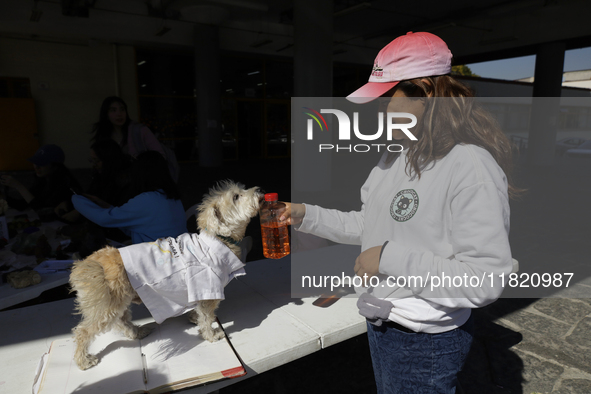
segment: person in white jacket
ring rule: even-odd
[[[394,40],[379,52],[368,83],[347,97],[351,102],[366,103],[379,97],[387,111],[413,113],[419,121],[412,132],[419,140],[411,141],[400,131],[394,131],[393,138],[406,149],[399,153],[386,152],[361,188],[361,211],[343,212],[306,204],[287,203],[287,211],[282,217],[297,230],[326,238],[336,242],[361,245],[362,252],[355,261],[354,270],[359,277],[372,279],[373,286],[357,288],[359,311],[367,320],[369,342],[378,393],[454,393],[457,386],[457,373],[461,370],[472,342],[473,328],[471,309],[488,305],[499,297],[503,289],[502,278],[508,276],[513,268],[509,240],[509,195],[520,191],[510,183],[511,144],[489,115],[474,104],[470,90],[450,76],[452,55],[447,46],[439,37],[429,33],[409,33]]]

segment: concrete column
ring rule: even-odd
[[[152,114],[158,121],[167,123],[172,122],[175,120],[172,116],[174,105],[173,98],[169,96],[171,94],[170,90],[172,89],[172,79],[171,74],[173,69],[171,66],[171,59],[167,56],[159,56],[153,60],[152,74],[150,80],[154,87],[155,94],[165,94],[170,97],[162,97],[158,99],[158,104],[155,109],[155,113]],[[173,137],[173,135],[167,135],[161,134],[164,130],[151,130],[154,132],[161,138]]]
[[[132,119],[139,121],[140,117],[138,93],[137,80],[137,72],[136,55],[134,47],[123,45],[112,44],[115,62],[116,95],[124,99],[127,105],[129,114]]]
[[[299,0],[294,2],[294,96],[299,97],[332,97],[333,68],[332,63],[333,39],[333,1]]]
[[[545,167],[551,166],[554,162],[557,127],[557,121],[559,114],[560,100],[562,84],[565,49],[565,43],[555,42],[541,45],[536,55],[532,108],[530,118],[530,128],[528,140],[528,146],[527,163],[532,166]]]
[[[333,40],[333,1],[299,0],[294,2],[294,97],[332,97],[333,66],[332,62]],[[331,155],[320,155],[316,153],[318,145],[305,140],[305,130],[306,120],[303,114],[302,108],[292,108],[292,138],[295,142],[292,146],[292,185],[294,190],[302,192],[330,191]],[[310,107],[314,106],[313,99],[309,104],[304,105]]]
[[[194,27],[195,65],[196,110],[197,120],[197,132],[199,140],[199,165],[203,167],[215,167],[223,165],[223,153],[221,123],[221,103],[219,30],[218,26],[196,23]]]

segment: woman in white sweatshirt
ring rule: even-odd
[[[414,114],[419,121],[412,132],[419,140],[411,141],[400,131],[394,131],[393,138],[406,149],[400,153],[385,153],[361,189],[362,209],[354,212],[342,212],[304,204],[290,204],[282,218],[297,229],[341,243],[360,244],[362,252],[356,259],[354,269],[356,275],[374,280],[378,285],[359,289],[358,309],[368,320],[368,336],[378,393],[454,393],[457,385],[457,374],[463,365],[472,342],[473,328],[470,309],[484,306],[496,300],[503,290],[502,279],[512,271],[512,261],[509,243],[509,195],[519,192],[508,179],[511,167],[511,147],[508,140],[489,115],[475,105],[470,90],[450,76],[452,54],[439,37],[429,33],[407,33],[384,47],[376,58],[369,82],[347,97],[351,102],[364,103],[379,98],[384,103],[381,112],[405,112]]]

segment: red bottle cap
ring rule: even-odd
[[[278,193],[266,193],[264,197],[265,201],[277,201],[278,199]]]

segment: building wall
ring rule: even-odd
[[[478,97],[531,97],[533,90],[533,83],[497,80],[493,79],[465,77],[456,77],[472,88]],[[591,97],[591,91],[579,85],[575,87],[570,87],[563,83],[561,97]]]
[[[32,94],[35,104],[40,144],[53,143],[60,145],[66,153],[66,165],[72,169],[89,167],[88,156],[92,126],[97,120],[101,102],[106,96],[119,95],[127,102],[130,116],[135,120],[139,120],[139,112],[137,78],[137,62],[134,48],[126,45],[105,44],[95,41],[83,45],[79,44],[51,42],[28,39],[0,38],[0,77],[25,77],[30,79]],[[505,82],[497,80],[478,79],[466,77],[461,79],[476,90],[477,96],[484,97],[530,97],[532,93],[532,85],[527,83]],[[590,90],[564,87],[562,97],[590,97]],[[347,86],[345,94],[351,91],[362,82],[358,82],[354,87]],[[346,74],[345,79],[349,82],[352,77]],[[361,78],[365,80],[365,67]]]
[[[470,77],[459,77],[463,82],[471,87],[489,111],[493,113],[503,130],[509,135],[521,141],[527,141],[530,130],[530,114],[533,86],[531,82],[519,82],[488,79],[478,79]],[[591,139],[591,90],[579,86],[571,88],[563,83],[560,113],[557,118],[557,127],[556,140],[567,138],[578,138]]]
[[[92,124],[97,121],[101,102],[107,96],[120,94],[128,103],[131,117],[137,117],[137,98],[135,57],[133,47],[115,46],[108,44],[77,45],[17,39],[0,38],[0,76],[9,77],[25,77],[30,79],[32,96],[35,102],[40,144],[54,143],[61,146],[66,154],[66,165],[70,168],[89,168],[88,155]]]
[[[578,81],[569,81],[563,82],[563,86],[576,87],[580,88],[591,89],[591,80],[582,80]]]

